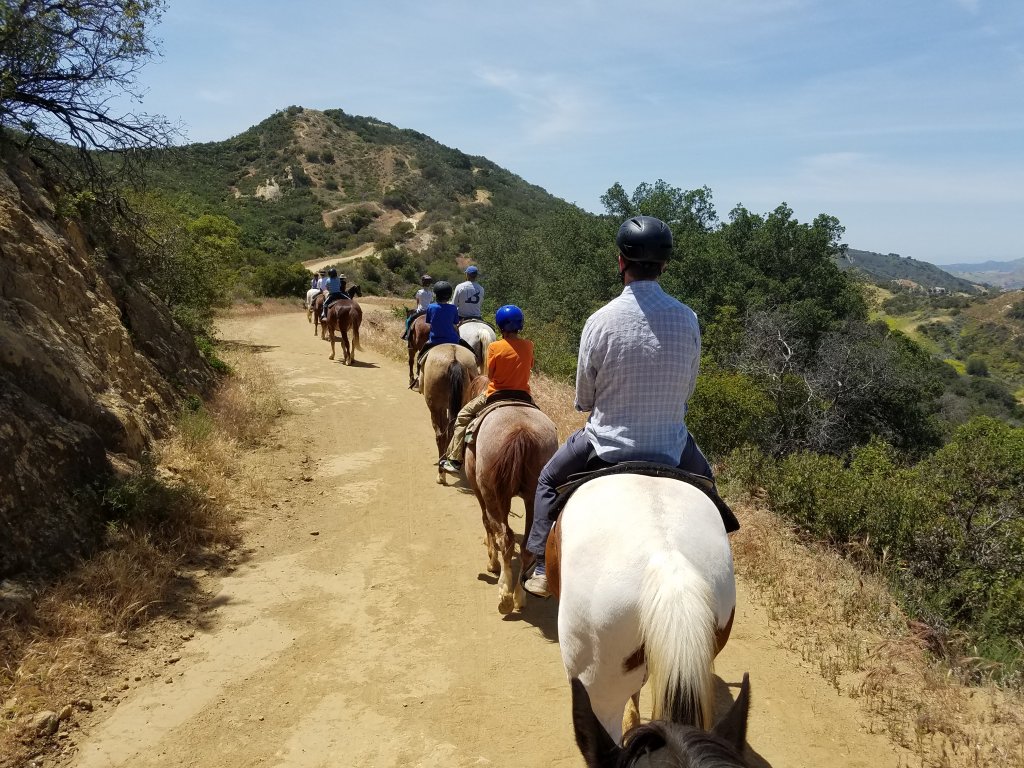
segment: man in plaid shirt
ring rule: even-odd
[[[667,224],[653,217],[636,216],[623,223],[616,239],[619,250],[619,271],[625,287],[622,293],[587,319],[581,337],[576,384],[575,409],[591,413],[584,428],[572,434],[541,471],[536,495],[534,518],[526,548],[538,558],[534,573],[524,586],[531,593],[545,598],[548,594],[544,563],[545,544],[553,521],[552,508],[558,496],[556,488],[567,482],[570,475],[584,471],[592,455],[609,464],[637,460],[661,463],[711,477],[710,466],[684,424],[688,400],[694,390],[700,362],[700,333],[697,317],[691,309],[666,293],[658,282],[672,251],[672,236]]]

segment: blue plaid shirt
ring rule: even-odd
[[[699,368],[701,343],[697,317],[691,309],[666,293],[656,281],[635,281],[624,288],[621,295],[597,311],[587,321],[582,332],[577,371],[575,408],[591,412],[585,428],[586,435],[599,457],[606,461],[648,460],[675,466],[679,461],[688,436],[685,420],[688,399],[693,393]]]

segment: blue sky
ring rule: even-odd
[[[1019,258],[1024,249],[1024,1],[1012,0],[645,0],[628,4],[586,0],[326,2],[294,0],[172,0],[158,30],[164,56],[142,71],[145,110],[183,121],[190,141],[224,140],[291,104],[372,116],[419,131],[468,153],[483,155],[559,196],[596,212],[601,194],[617,180],[627,188],[660,178],[683,188],[710,186],[722,217],[738,202],[761,213],[786,201],[803,221],[823,212],[839,217],[851,247],[901,254],[937,263]]]

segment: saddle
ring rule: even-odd
[[[699,489],[714,503],[720,514],[727,534],[740,529],[740,524],[731,509],[718,493],[716,486],[710,478],[671,466],[646,461],[628,461],[610,465],[598,459],[591,459],[587,471],[571,475],[568,482],[557,488],[558,496],[553,506],[553,517],[559,515],[573,493],[580,487],[591,480],[601,477],[619,474],[633,474],[657,477],[665,477],[689,484]]]
[[[533,402],[528,393],[517,390],[504,390],[496,392],[487,398],[485,407],[466,428],[465,439],[465,444],[470,446],[474,442],[475,434],[483,420],[489,413],[500,408],[510,406],[527,407],[538,409],[540,408]]]

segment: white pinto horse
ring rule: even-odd
[[[583,485],[568,501],[548,542],[547,557],[548,582],[559,595],[558,632],[563,661],[570,680],[578,679],[584,686],[595,716],[616,744],[622,742],[624,709],[632,699],[631,721],[636,721],[640,689],[648,679],[652,685],[653,719],[710,729],[713,700],[713,659],[728,639],[734,613],[736,596],[731,549],[722,519],[714,503],[696,487],[668,478],[621,474],[597,478]]]
[[[306,292],[305,302],[305,306],[307,313],[307,318],[309,322],[312,322],[312,310],[313,302],[318,294],[322,293],[320,288],[311,288]]]
[[[477,359],[477,363],[481,370],[486,371],[487,348],[496,340],[496,332],[486,322],[470,320],[462,323],[458,327],[460,337],[472,347]]]

